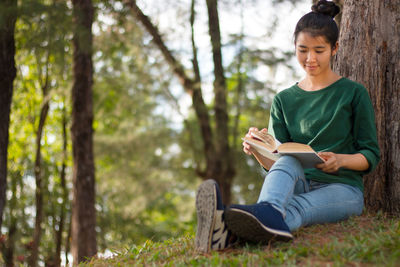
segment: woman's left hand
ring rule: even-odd
[[[327,173],[336,173],[339,169],[341,166],[340,155],[332,152],[319,152],[318,155],[325,160],[325,162],[320,164],[317,164],[316,167],[317,168]]]

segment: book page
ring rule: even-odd
[[[277,149],[279,153],[280,152],[312,152],[317,153],[308,145],[299,143],[289,142],[287,143],[286,143],[279,145]]]

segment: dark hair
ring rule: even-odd
[[[340,12],[340,8],[333,2],[325,0],[319,0],[318,3],[312,6],[312,11],[303,16],[298,22],[295,29],[294,36],[294,40],[296,44],[298,34],[301,32],[306,32],[314,36],[321,36],[325,37],[328,43],[330,43],[332,48],[334,48],[338,39],[339,35],[339,30],[337,25],[333,18]]]

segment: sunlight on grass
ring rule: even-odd
[[[271,265],[296,266],[354,266],[365,265],[396,266],[400,260],[400,227],[399,218],[393,218],[380,214],[376,216],[367,214],[360,217],[356,217],[340,223],[306,227],[295,233],[295,241],[288,243],[275,243],[267,245],[244,244],[221,252],[212,252],[208,254],[198,254],[194,249],[194,235],[189,235],[174,239],[170,239],[163,242],[157,242],[147,241],[139,246],[135,245],[128,249],[113,252],[117,256],[107,259],[93,259],[89,262],[80,266],[176,266],[263,266]]]

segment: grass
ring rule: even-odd
[[[400,224],[399,219],[382,214],[364,214],[363,216],[350,218],[346,221],[333,224],[317,225],[303,228],[295,233],[295,240],[288,243],[274,243],[266,245],[242,244],[234,248],[219,252],[214,251],[208,254],[198,254],[194,248],[194,235],[159,242],[146,241],[142,246],[134,246],[123,251],[113,251],[117,254],[114,258],[100,259],[94,259],[79,266],[189,266],[302,266],[400,266]]]

